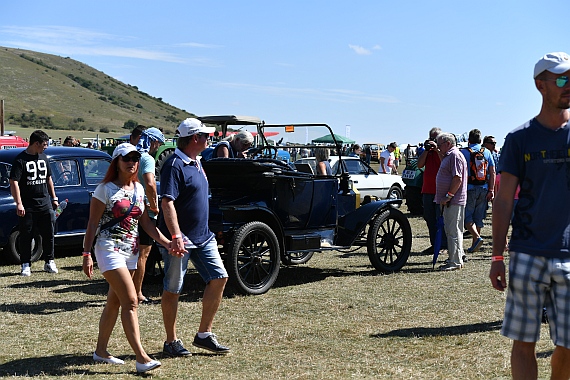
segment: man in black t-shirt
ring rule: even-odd
[[[31,245],[33,237],[33,230],[37,229],[42,239],[43,257],[45,262],[44,271],[51,273],[58,273],[54,258],[54,233],[55,215],[53,211],[58,205],[58,199],[55,194],[48,157],[43,153],[48,146],[49,137],[45,132],[38,130],[31,134],[28,147],[15,158],[10,174],[10,185],[11,193],[16,203],[16,212],[19,217],[19,250],[21,262],[21,276],[31,276]]]

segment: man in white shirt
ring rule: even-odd
[[[387,149],[383,151],[380,155],[380,160],[379,173],[391,174],[393,168],[395,157],[394,152],[396,148],[396,143],[390,143],[387,147]]]

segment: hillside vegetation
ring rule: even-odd
[[[96,69],[68,57],[63,57],[26,50],[0,47],[0,97],[5,103],[4,109],[5,129],[18,131],[22,136],[28,136],[28,132],[21,129],[65,130],[99,133],[129,133],[134,123],[162,128],[166,134],[173,134],[176,126],[184,119],[195,115],[163,102],[161,98],[157,98],[138,90],[136,86],[125,84]]]

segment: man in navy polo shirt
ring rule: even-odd
[[[165,269],[164,288],[161,302],[166,335],[163,352],[170,356],[187,356],[191,355],[176,334],[176,320],[178,308],[178,301],[189,259],[206,283],[202,304],[202,315],[198,332],[194,338],[193,345],[218,354],[230,353],[230,348],[220,345],[212,331],[213,320],[220,304],[228,276],[218,251],[216,241],[208,226],[208,181],[197,156],[206,148],[209,134],[215,131],[215,127],[207,127],[196,118],[188,118],[179,125],[177,132],[178,138],[175,153],[165,162],[161,172],[161,184],[160,188],[162,211],[160,218],[159,227],[166,236],[172,236],[172,246],[169,253],[165,248],[161,249]]]

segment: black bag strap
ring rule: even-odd
[[[136,183],[131,204],[127,211],[121,216],[117,218],[114,218],[101,226],[99,232],[103,231],[114,226],[122,221],[129,215],[133,208],[136,201],[136,196],[137,194]]]

